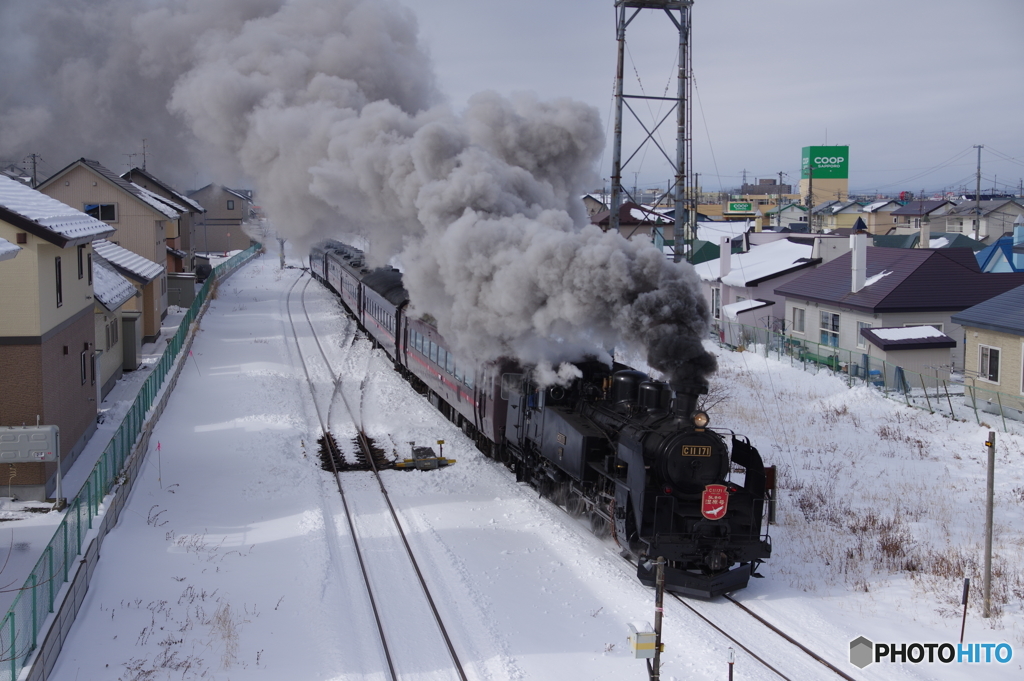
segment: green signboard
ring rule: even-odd
[[[749,213],[753,212],[753,204],[750,202],[728,202],[726,208],[726,212],[731,213]]]
[[[801,179],[848,179],[849,146],[810,146],[802,149],[801,174]]]

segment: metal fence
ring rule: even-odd
[[[991,426],[998,424],[1006,432],[1013,421],[1024,421],[1024,397],[1005,394],[977,384],[972,380],[960,381],[943,377],[937,369],[934,375],[913,371],[868,355],[865,350],[850,350],[791,336],[766,328],[725,321],[720,322],[713,338],[721,347],[753,351],[767,357],[773,357],[812,373],[824,371],[846,381],[849,386],[864,385],[877,390],[887,397],[918,408],[964,420],[972,419],[981,424],[983,420]]]
[[[71,575],[73,562],[83,549],[83,543],[99,512],[102,499],[118,484],[123,481],[122,472],[145,425],[146,418],[188,337],[189,331],[218,280],[229,274],[256,255],[263,246],[257,244],[216,266],[204,283],[150,375],[146,379],[138,395],[77,496],[69,502],[65,516],[0,625],[0,681],[14,681],[37,646],[43,623],[54,610],[56,596]]]

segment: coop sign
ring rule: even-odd
[[[702,501],[701,510],[702,514],[706,519],[713,520],[721,519],[726,513],[728,502],[728,491],[725,485],[713,484],[707,485],[702,494]]]
[[[849,146],[813,146],[803,148],[801,168],[801,178],[806,179],[848,179],[849,153]]]
[[[39,426],[16,426],[0,427],[0,463],[39,463],[54,462],[58,461],[59,445],[59,428],[54,425],[43,425]]]
[[[727,205],[726,212],[733,213],[749,213],[753,211],[753,204],[750,202],[728,202]]]

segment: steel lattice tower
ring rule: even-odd
[[[690,12],[694,0],[615,0],[618,53],[615,86],[615,116],[611,184],[610,229],[619,230],[619,212],[624,194],[636,203],[640,203],[622,187],[622,170],[649,143],[654,144],[669,162],[675,172],[674,185],[662,198],[671,193],[674,199],[676,217],[673,230],[675,262],[681,261],[684,253],[683,245],[693,243],[693,221],[696,215],[696,192],[690,186],[692,158],[689,62],[690,58]],[[677,94],[675,98],[626,93],[623,79],[626,35],[627,27],[642,10],[657,10],[663,12],[678,29]],[[665,116],[648,127],[629,103],[630,99],[666,101],[673,102],[673,106]],[[627,108],[646,136],[624,162],[622,158],[623,107]],[[674,110],[676,114],[676,148],[674,160],[653,135],[669,118]]]

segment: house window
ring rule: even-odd
[[[234,210],[235,208],[235,204],[234,200],[229,199],[228,201],[227,199],[227,210]]]
[[[78,279],[83,279],[85,275],[85,253],[86,245],[79,245],[77,249],[77,257]]]
[[[89,286],[93,284],[92,258],[92,253],[87,253],[87,264],[88,282]]]
[[[116,204],[85,204],[85,213],[97,219],[108,222],[112,222],[116,221]]]
[[[979,378],[995,383],[999,383],[999,348],[992,347],[983,345],[979,345]]]
[[[867,345],[867,340],[861,333],[864,328],[871,328],[871,323],[863,322],[857,322],[857,348],[865,348]]]
[[[88,353],[86,350],[82,350],[80,357],[80,370],[81,384],[85,386],[88,376]]]
[[[721,288],[711,288],[712,300],[712,305],[713,317],[716,319],[720,319],[721,298]]]
[[[823,311],[819,314],[821,319],[820,326],[820,344],[838,348],[839,342],[839,330],[840,314]]]
[[[803,334],[805,331],[805,309],[794,307],[792,311],[792,332]]]
[[[57,307],[61,307],[63,303],[62,280],[62,274],[61,257],[55,257],[55,273],[56,295],[56,303]]]

